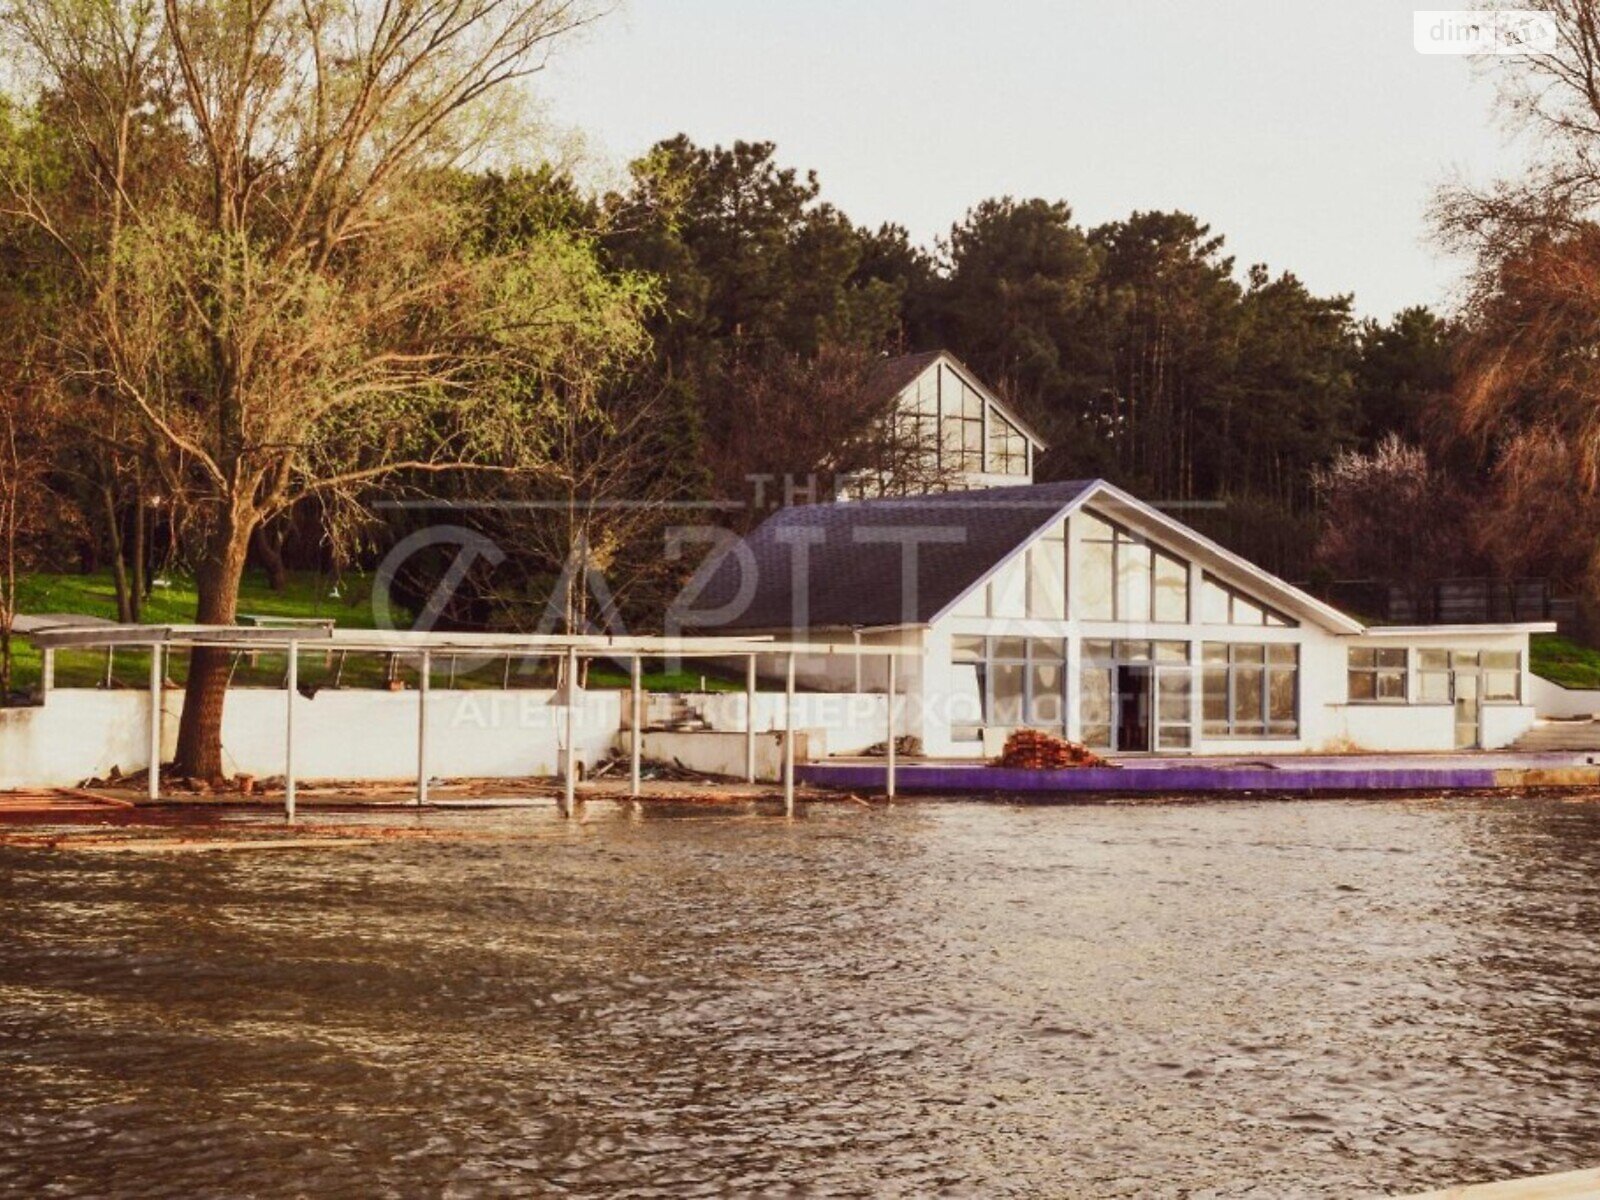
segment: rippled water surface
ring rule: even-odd
[[[432,826],[490,836],[300,851],[151,857],[0,850],[0,1189],[26,1195],[907,1194],[1109,1196],[1351,1196],[1600,1164],[1600,802],[1456,800],[1025,808],[974,804],[815,808],[803,819],[706,814],[642,816],[594,805],[583,824],[564,825],[544,810],[430,815]]]

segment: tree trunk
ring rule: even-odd
[[[143,604],[150,593],[147,581],[145,503],[142,479],[136,483],[133,516],[133,535],[130,559],[132,569],[129,586],[130,590],[132,618],[135,622],[141,621]]]
[[[264,524],[255,530],[254,543],[257,557],[266,573],[269,586],[274,592],[284,592],[286,585],[286,570],[282,553],[282,534],[274,536]]]
[[[189,670],[179,731],[175,766],[179,774],[211,782],[223,778],[221,731],[231,654],[227,649],[196,647],[190,651]],[[227,513],[210,539],[197,575],[197,623],[228,626],[234,623],[241,580],[255,523],[253,518]]]
[[[136,618],[134,607],[131,602],[120,528],[118,522],[114,492],[109,483],[101,486],[101,492],[107,529],[113,578],[117,603],[119,622],[132,623]]]

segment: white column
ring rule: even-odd
[[[887,798],[894,800],[896,793],[896,729],[895,698],[897,679],[897,658],[891,654],[887,661],[887,729],[885,790]]]
[[[746,782],[754,784],[756,777],[756,749],[755,710],[757,690],[757,658],[752,654],[747,657],[745,731],[745,766]]]
[[[795,796],[794,705],[796,672],[796,655],[791,651],[787,657],[784,728],[783,783],[786,815],[792,816],[794,812]]]
[[[55,680],[55,648],[47,647],[41,651],[41,699],[47,699],[50,691],[53,689]]]
[[[642,658],[636,651],[631,661],[631,693],[630,794],[635,797],[639,796],[641,791],[642,724],[643,715],[642,692]]]
[[[425,649],[421,655],[418,693],[419,697],[418,718],[417,767],[418,780],[416,805],[420,807],[427,803],[429,774],[427,754],[427,715],[431,668],[431,654]]]
[[[294,759],[294,719],[298,686],[298,644],[292,640],[288,647],[288,658],[286,675],[285,746],[284,774],[285,782],[284,800],[286,821],[291,824],[296,820],[296,781]]]
[[[149,675],[150,709],[149,720],[148,773],[148,797],[152,802],[160,799],[160,777],[163,703],[162,686],[162,647],[152,642]],[[108,647],[108,661],[111,652]]]
[[[563,773],[563,816],[571,817],[574,813],[576,793],[575,718],[575,710],[578,698],[577,691],[577,647],[571,646],[568,651],[566,662],[566,678],[567,704],[565,714],[565,763]]]
[[[1202,628],[1203,571],[1199,564],[1191,561],[1189,569],[1189,600],[1187,633],[1190,640],[1190,655],[1188,671],[1190,680],[1190,740],[1189,753],[1198,755],[1203,737],[1203,686],[1204,678]]]
[[[1075,622],[1069,622],[1066,643],[1066,660],[1064,666],[1064,683],[1067,720],[1065,732],[1068,740],[1081,743],[1083,739],[1083,726],[1081,706],[1083,692],[1082,681],[1084,666],[1082,654],[1082,639]]]

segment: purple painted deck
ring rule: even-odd
[[[1205,765],[1083,768],[1056,770],[1007,769],[972,763],[916,763],[899,765],[895,774],[898,791],[949,794],[993,793],[1022,794],[1122,793],[1184,795],[1199,793],[1276,792],[1345,794],[1368,791],[1479,790],[1507,786],[1506,772],[1490,765],[1333,767],[1236,767]],[[818,764],[798,765],[796,775],[800,781],[813,786],[868,791],[883,790],[885,770],[881,764]]]

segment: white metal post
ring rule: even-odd
[[[794,812],[795,795],[794,705],[796,670],[796,655],[792,651],[787,655],[785,707],[783,780],[786,815],[792,816]]]
[[[745,742],[745,771],[747,783],[754,783],[756,778],[756,748],[755,709],[757,693],[757,657],[752,653],[747,660]]]
[[[895,708],[897,676],[897,661],[895,656],[890,654],[887,661],[887,727],[885,793],[888,799],[893,800],[896,794],[896,719]]]
[[[576,785],[575,727],[574,710],[577,700],[577,652],[575,646],[570,646],[567,655],[565,731],[565,761],[563,773],[563,816],[570,817],[575,813]]]
[[[418,693],[419,697],[417,763],[418,777],[416,805],[420,808],[428,801],[427,713],[430,683],[431,657],[429,651],[424,650],[421,655]]]
[[[161,646],[152,642],[149,675],[150,698],[148,772],[148,799],[156,802],[160,797],[160,778],[162,727],[162,710],[163,704]]]
[[[286,676],[285,749],[284,772],[285,780],[284,801],[286,822],[293,824],[296,818],[296,780],[294,758],[294,719],[298,686],[298,644],[291,640],[288,645],[288,658]]]
[[[55,683],[55,648],[46,646],[41,655],[41,688],[42,698],[47,698]]]
[[[631,715],[630,762],[630,794],[635,797],[640,796],[641,786],[642,730],[643,711],[642,694],[642,658],[636,651],[631,661]]]

